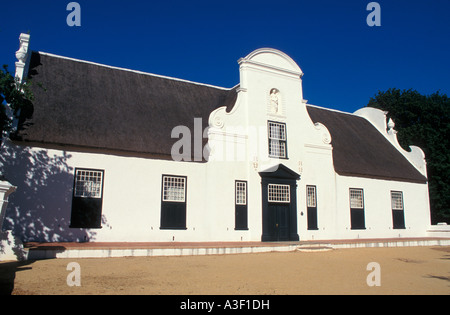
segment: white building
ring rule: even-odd
[[[28,52],[28,42],[18,63],[17,76],[32,81],[35,98],[33,114],[18,124],[23,126],[2,146],[3,174],[18,189],[10,198],[4,226],[24,241],[158,242],[163,241],[281,241],[370,238],[425,237],[430,223],[430,214],[425,157],[421,149],[413,146],[411,152],[404,151],[397,142],[393,121],[387,122],[386,113],[372,108],[364,108],[352,114],[311,105],[303,98],[301,69],[289,56],[275,49],[259,49],[239,60],[240,82],[234,88],[224,88],[83,61],[40,52]]]

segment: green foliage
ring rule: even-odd
[[[386,93],[379,91],[375,97],[371,98],[367,106],[381,109],[388,112],[388,116],[394,120],[399,142],[409,152],[409,146],[414,145],[420,147],[426,155],[429,184],[430,200],[432,223],[443,222],[450,223],[450,118],[450,99],[444,94],[436,93],[429,95],[422,95],[414,90],[389,89]]]
[[[13,118],[18,118],[18,125],[21,126],[27,118],[30,118],[33,112],[33,104],[32,106],[33,96],[30,88],[30,84],[18,82],[9,72],[6,65],[4,65],[0,72],[0,131],[9,131],[12,126],[12,120],[8,112],[7,104],[8,104]]]

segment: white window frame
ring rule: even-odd
[[[290,203],[290,185],[278,184],[268,184],[268,202],[275,203]]]
[[[364,194],[363,189],[355,189],[351,188],[349,191],[350,201],[350,208],[353,209],[364,209]]]
[[[235,184],[235,201],[236,205],[247,205],[247,182],[245,181],[236,181]]]
[[[92,198],[101,199],[102,197],[104,171],[99,170],[81,169],[76,169],[75,173],[74,190],[74,197],[81,198]]]
[[[162,194],[162,201],[167,202],[173,202],[186,203],[186,186],[187,178],[183,176],[179,176],[163,175],[163,183],[162,185],[163,189]]]
[[[307,207],[310,208],[316,208],[317,206],[317,192],[316,186],[307,186]]]
[[[391,191],[391,202],[392,210],[404,210],[404,203],[403,196],[403,192],[399,191]]]
[[[269,152],[269,157],[282,158],[287,158],[287,140],[286,123],[275,122],[273,121],[268,121],[268,130]]]

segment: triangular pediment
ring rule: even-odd
[[[260,176],[263,177],[267,177],[285,179],[293,179],[298,180],[300,179],[300,175],[289,168],[282,164],[277,164],[263,171],[259,172]]]

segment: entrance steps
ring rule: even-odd
[[[334,249],[332,245],[333,244],[318,243],[316,244],[302,244],[297,247],[296,251],[303,252],[319,252],[330,251]]]
[[[170,243],[38,243],[27,243],[26,245],[28,252],[28,260],[34,260],[58,258],[70,259],[83,258],[108,258],[131,257],[145,257],[178,256],[214,255],[235,254],[264,253],[271,252],[294,252],[298,244],[280,243],[244,242],[204,242],[194,243],[172,242]]]

